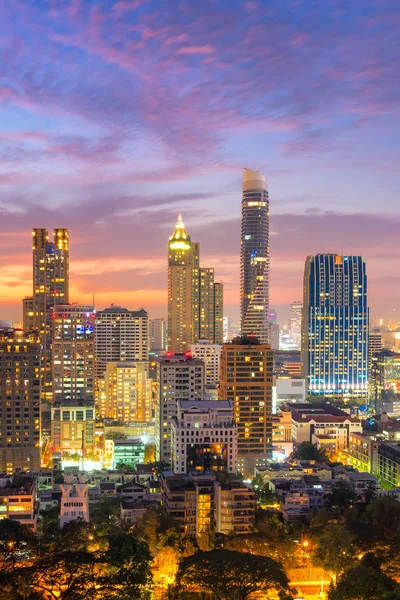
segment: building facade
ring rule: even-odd
[[[65,477],[65,483],[60,484],[61,495],[60,508],[60,528],[62,529],[69,522],[80,519],[89,523],[89,501],[88,486],[85,475],[78,475],[76,480],[73,475],[67,474]]]
[[[148,375],[148,362],[134,362],[124,361],[122,362],[111,362],[107,363],[105,378],[105,397],[104,406],[99,406],[101,412],[106,418],[110,418],[128,425],[134,422],[152,422],[152,381]]]
[[[290,336],[297,349],[301,349],[301,333],[302,311],[303,306],[302,302],[296,301],[290,304],[289,330]]]
[[[37,484],[36,480],[28,474],[15,473],[12,477],[0,475],[0,520],[7,519],[18,522],[34,532],[37,530],[37,512],[38,514]]]
[[[215,401],[178,401],[176,418],[171,418],[171,465],[174,473],[202,472],[223,470],[230,472],[237,472],[237,429],[234,419],[232,402],[219,400]]]
[[[192,241],[185,228],[180,214],[175,230],[169,240],[168,249],[168,349],[173,352],[180,353],[186,352],[191,344],[199,339],[204,338],[214,343],[222,343],[223,333],[223,285],[214,281],[214,268],[200,268],[200,244]]]
[[[199,359],[203,361],[205,365],[205,382],[206,386],[218,385],[220,374],[220,360],[222,348],[222,344],[213,344],[208,341],[210,340],[200,339],[196,343],[191,345],[190,348],[193,358]]]
[[[224,484],[219,483],[212,473],[185,475],[177,475],[166,472],[161,477],[162,503],[166,511],[176,522],[182,536],[195,538],[208,533],[213,529],[218,533],[246,534],[251,532],[254,526],[256,500],[254,492],[239,480],[233,480]]]
[[[192,358],[191,353],[174,355],[171,351],[157,361],[157,395],[154,408],[155,416],[155,432],[156,460],[171,461],[171,419],[177,417],[177,401],[182,400],[202,400],[204,396],[204,364],[201,360]]]
[[[150,350],[155,351],[165,351],[167,347],[167,320],[163,318],[157,318],[149,320],[149,346]]]
[[[323,403],[319,404],[315,403],[296,404],[288,403],[287,405],[292,411],[292,437],[294,445],[297,446],[304,442],[310,442],[317,443],[319,440],[313,440],[313,436],[320,436],[321,443],[334,444],[337,451],[342,452],[346,451],[349,447],[351,433],[362,433],[362,425],[359,419],[332,405]]]
[[[95,356],[96,360],[95,375],[96,398],[100,408],[100,398],[101,390],[104,390],[106,368],[108,362],[137,361],[148,361],[149,328],[148,315],[145,310],[131,311],[125,308],[112,305],[112,306],[96,313],[96,327]]]
[[[95,447],[95,409],[92,401],[84,401],[72,400],[65,403],[60,401],[53,404],[51,408],[51,435],[54,451],[57,452],[73,454],[79,453],[83,457],[89,452],[93,451]]]
[[[378,451],[377,477],[391,488],[400,487],[400,442],[385,442],[380,445]]]
[[[14,473],[16,469],[29,470],[40,468],[41,408],[41,360],[40,345],[36,336],[27,336],[22,330],[4,329],[0,331],[0,472]]]
[[[52,342],[52,310],[56,305],[69,303],[69,233],[67,229],[54,229],[54,241],[49,241],[49,235],[46,229],[37,228],[32,230],[33,244],[33,288],[32,301],[33,317],[28,314],[31,310],[26,311],[31,299],[25,298],[23,304],[25,318],[25,326],[32,327],[39,333],[42,348],[42,397],[50,402],[52,398],[52,388],[51,384],[52,372],[51,346]]]
[[[265,178],[261,173],[245,169],[243,174],[242,193],[241,242],[241,331],[243,335],[253,334],[263,343],[268,342],[269,284],[269,203],[267,186]]]
[[[272,350],[269,344],[260,344],[256,338],[247,337],[235,338],[232,343],[224,344],[222,349],[219,399],[232,401],[234,408],[234,415],[238,430],[238,470],[246,476],[254,472],[255,465],[264,464],[271,457],[272,447],[272,393],[273,361]]]
[[[95,335],[95,314],[94,307],[90,305],[85,306],[72,304],[56,306],[52,313],[52,334],[53,342],[52,346],[53,392],[53,402],[66,404],[70,401],[83,401],[94,404]]]
[[[367,284],[366,265],[361,256],[342,256],[334,254],[320,254],[307,257],[304,275],[304,292],[302,330],[302,355],[303,375],[307,382],[308,392],[313,395],[321,395],[362,402],[366,402],[368,397],[368,350],[369,310],[367,300]]]

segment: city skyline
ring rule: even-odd
[[[204,261],[213,265],[224,284],[226,315],[239,318],[239,284],[240,180],[244,166],[266,174],[271,200],[271,305],[281,314],[301,293],[302,266],[306,256],[320,252],[362,255],[368,264],[371,313],[388,317],[399,310],[396,243],[399,218],[397,203],[397,74],[399,63],[394,2],[388,0],[359,8],[340,0],[314,8],[302,3],[282,2],[270,7],[256,1],[183,4],[173,13],[155,1],[87,3],[76,0],[58,5],[14,2],[4,9],[0,26],[6,59],[6,81],[0,93],[2,165],[0,172],[0,211],[2,219],[0,242],[0,317],[21,320],[20,298],[30,294],[30,232],[33,227],[65,227],[71,231],[71,300],[88,304],[95,289],[98,309],[113,303],[133,308],[146,307],[151,317],[166,316],[165,243],[180,211],[192,235],[202,244]]]

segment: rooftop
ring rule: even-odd
[[[195,410],[201,412],[212,410],[233,410],[233,405],[231,400],[203,400],[195,401],[179,400],[179,407],[183,410]]]
[[[136,311],[132,311],[122,307],[118,306],[111,306],[101,311],[97,311],[97,316],[100,316],[104,314],[129,314],[134,317],[146,317],[149,315],[148,314],[146,310],[142,308],[142,309]]]

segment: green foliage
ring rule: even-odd
[[[95,529],[83,521],[74,521],[68,524],[55,535],[42,537],[40,547],[34,535],[14,521],[0,521],[0,549],[7,550],[7,554],[0,557],[6,559],[1,566],[0,581],[0,600],[128,600],[148,595],[152,580],[151,567],[151,556],[147,545],[139,540],[132,534],[117,528],[107,536],[101,537]],[[9,560],[11,551],[15,555],[13,560]]]
[[[262,477],[258,474],[252,479],[251,483],[252,487],[255,492],[258,504],[262,506],[271,505],[277,503],[277,497],[275,493],[270,490],[269,485],[265,483]]]
[[[273,588],[288,590],[288,579],[282,568],[281,564],[269,557],[259,556],[224,549],[198,553],[183,559],[180,564],[177,579],[178,588],[188,590],[199,587],[203,590],[213,592],[217,598],[223,598],[229,600],[244,600],[251,594],[255,592],[267,592]]]
[[[136,536],[147,543],[152,553],[156,554],[158,549],[163,546],[178,547],[180,543],[180,537],[177,530],[176,525],[172,518],[168,515],[162,507],[156,506],[150,506],[144,515],[135,522],[134,529]]]
[[[335,483],[330,493],[327,497],[327,501],[331,507],[339,509],[344,509],[348,508],[353,505],[356,499],[356,495],[353,489],[348,483],[344,481],[339,480],[335,482]]]
[[[348,569],[342,574],[334,588],[330,591],[328,596],[329,600],[381,600],[389,598],[399,598],[400,588],[396,582],[382,572],[380,561],[372,554],[366,554],[359,563]]]
[[[323,534],[317,542],[313,557],[315,566],[320,566],[330,573],[335,580],[347,568],[352,565],[355,560],[356,549],[354,543],[354,537],[346,528],[342,523],[330,523],[325,529]]]
[[[119,470],[123,471],[126,473],[134,473],[136,472],[136,468],[132,465],[127,463],[122,462],[124,461],[119,461],[116,465],[116,469]]]
[[[117,431],[108,431],[105,437],[108,440],[124,440],[128,439],[128,436],[125,434],[121,432]]]
[[[294,453],[294,457],[300,460],[312,460],[325,463],[329,462],[329,458],[326,453],[324,449],[318,449],[316,445],[311,442],[305,441],[298,445]]]
[[[90,512],[90,517],[91,523],[102,536],[113,532],[114,528],[120,524],[120,500],[115,496],[108,496],[110,497],[105,497],[91,507]]]

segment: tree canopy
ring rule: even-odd
[[[288,579],[280,563],[269,557],[253,555],[248,553],[218,549],[207,552],[199,552],[182,560],[180,564],[177,576],[178,587],[189,589],[196,588],[213,592],[218,599],[237,600],[244,600],[251,594],[255,592],[266,592],[273,588],[283,591],[288,589]]]

